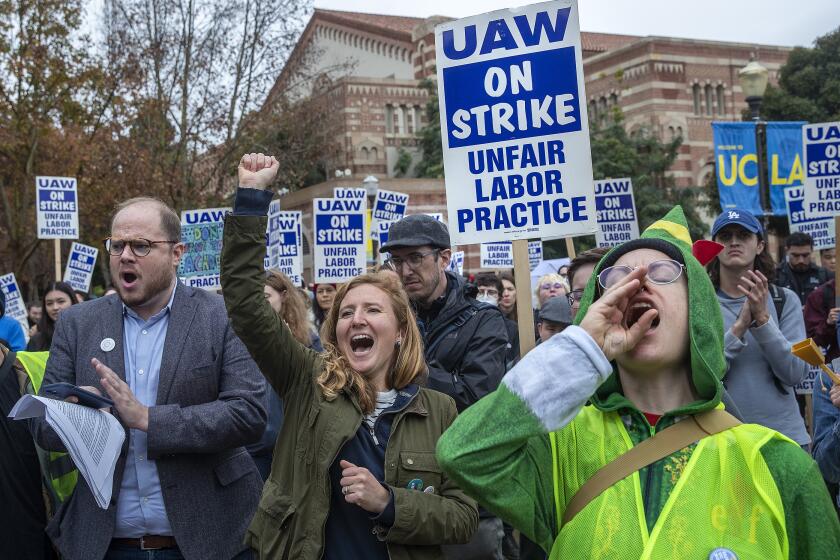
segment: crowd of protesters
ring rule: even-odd
[[[764,225],[748,211],[727,210],[713,222],[713,252],[696,252],[679,207],[649,227],[639,239],[615,248],[583,250],[566,266],[518,288],[511,273],[482,273],[469,280],[448,270],[453,251],[445,224],[427,215],[410,215],[390,226],[385,266],[341,284],[317,284],[304,291],[278,270],[264,270],[266,216],[278,165],[273,157],[248,153],[240,160],[238,189],[224,228],[220,296],[180,284],[174,273],[183,255],[178,214],[157,199],[135,198],[120,204],[111,219],[111,236],[105,241],[114,292],[89,301],[63,282],[52,283],[29,309],[29,345],[18,322],[4,316],[5,301],[0,296],[0,465],[2,558],[135,559],[349,559],[746,558],[829,558],[840,549],[836,486],[840,479],[840,388],[822,373],[813,384],[813,418],[805,418],[795,391],[810,369],[790,352],[792,344],[811,336],[833,358],[840,356],[832,251],[819,253],[824,268],[812,262],[813,243],[805,233],[788,237],[784,263],[774,266]],[[104,510],[75,470],[59,437],[42,418],[18,423],[6,417],[19,396],[62,381],[108,397],[128,436],[115,468],[113,500]],[[657,434],[689,427],[700,434],[591,492],[588,480],[615,466],[614,458],[666,446]],[[532,289],[537,347],[521,357],[517,311]]]

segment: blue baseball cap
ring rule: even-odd
[[[764,232],[760,221],[749,211],[733,208],[734,209],[724,210],[716,219],[712,228],[711,235],[713,239],[721,229],[729,225],[736,224],[751,232],[763,238]]]

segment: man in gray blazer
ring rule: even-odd
[[[111,222],[111,237],[106,241],[112,280],[118,293],[68,308],[58,321],[43,384],[66,381],[109,396],[114,402],[113,412],[125,427],[128,435],[115,469],[113,496],[107,510],[99,509],[86,483],[80,478],[72,497],[62,505],[46,530],[65,560],[79,560],[136,558],[142,549],[167,549],[167,558],[214,559],[249,558],[242,539],[258,503],[262,482],[254,463],[243,446],[259,439],[266,425],[265,386],[262,375],[229,324],[221,296],[178,284],[175,271],[184,253],[178,215],[159,200],[142,198],[129,200],[119,206]],[[37,441],[47,449],[61,451],[64,446],[42,419],[31,424]]]

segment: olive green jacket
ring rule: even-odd
[[[356,397],[343,392],[333,400],[326,400],[315,381],[322,368],[321,355],[297,343],[284,323],[273,311],[263,296],[266,217],[229,214],[226,219],[221,264],[221,280],[225,302],[234,330],[246,346],[266,378],[285,402],[284,423],[274,449],[271,473],[265,484],[257,511],[246,535],[246,543],[256,550],[260,558],[307,560],[321,559],[324,551],[325,527],[330,506],[329,469],[343,445],[355,436],[363,417]],[[456,417],[455,404],[449,396],[422,388],[410,404],[395,416],[385,456],[385,482],[393,491],[396,515],[393,527],[375,527],[379,538],[386,541],[391,560],[442,559],[441,544],[467,543],[478,525],[477,506],[442,471],[436,462],[435,451],[437,440]],[[440,491],[428,493],[407,489],[407,483],[418,477]]]

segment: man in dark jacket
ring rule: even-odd
[[[813,249],[813,241],[810,235],[802,232],[794,232],[785,240],[786,252],[786,259],[778,266],[774,283],[779,286],[787,288],[795,292],[804,306],[807,298],[810,293],[833,276],[830,271],[813,263],[811,257]]]
[[[425,356],[429,370],[428,387],[450,395],[455,400],[459,413],[497,388],[505,372],[505,362],[509,341],[503,316],[497,307],[465,297],[463,280],[447,270],[451,257],[450,237],[445,224],[428,215],[418,214],[405,217],[391,226],[387,241],[379,251],[391,254],[391,260],[415,309],[419,328],[425,342]],[[464,546],[448,547],[447,556],[460,560],[481,559],[501,559],[502,521],[482,511],[481,523],[472,541]]]

